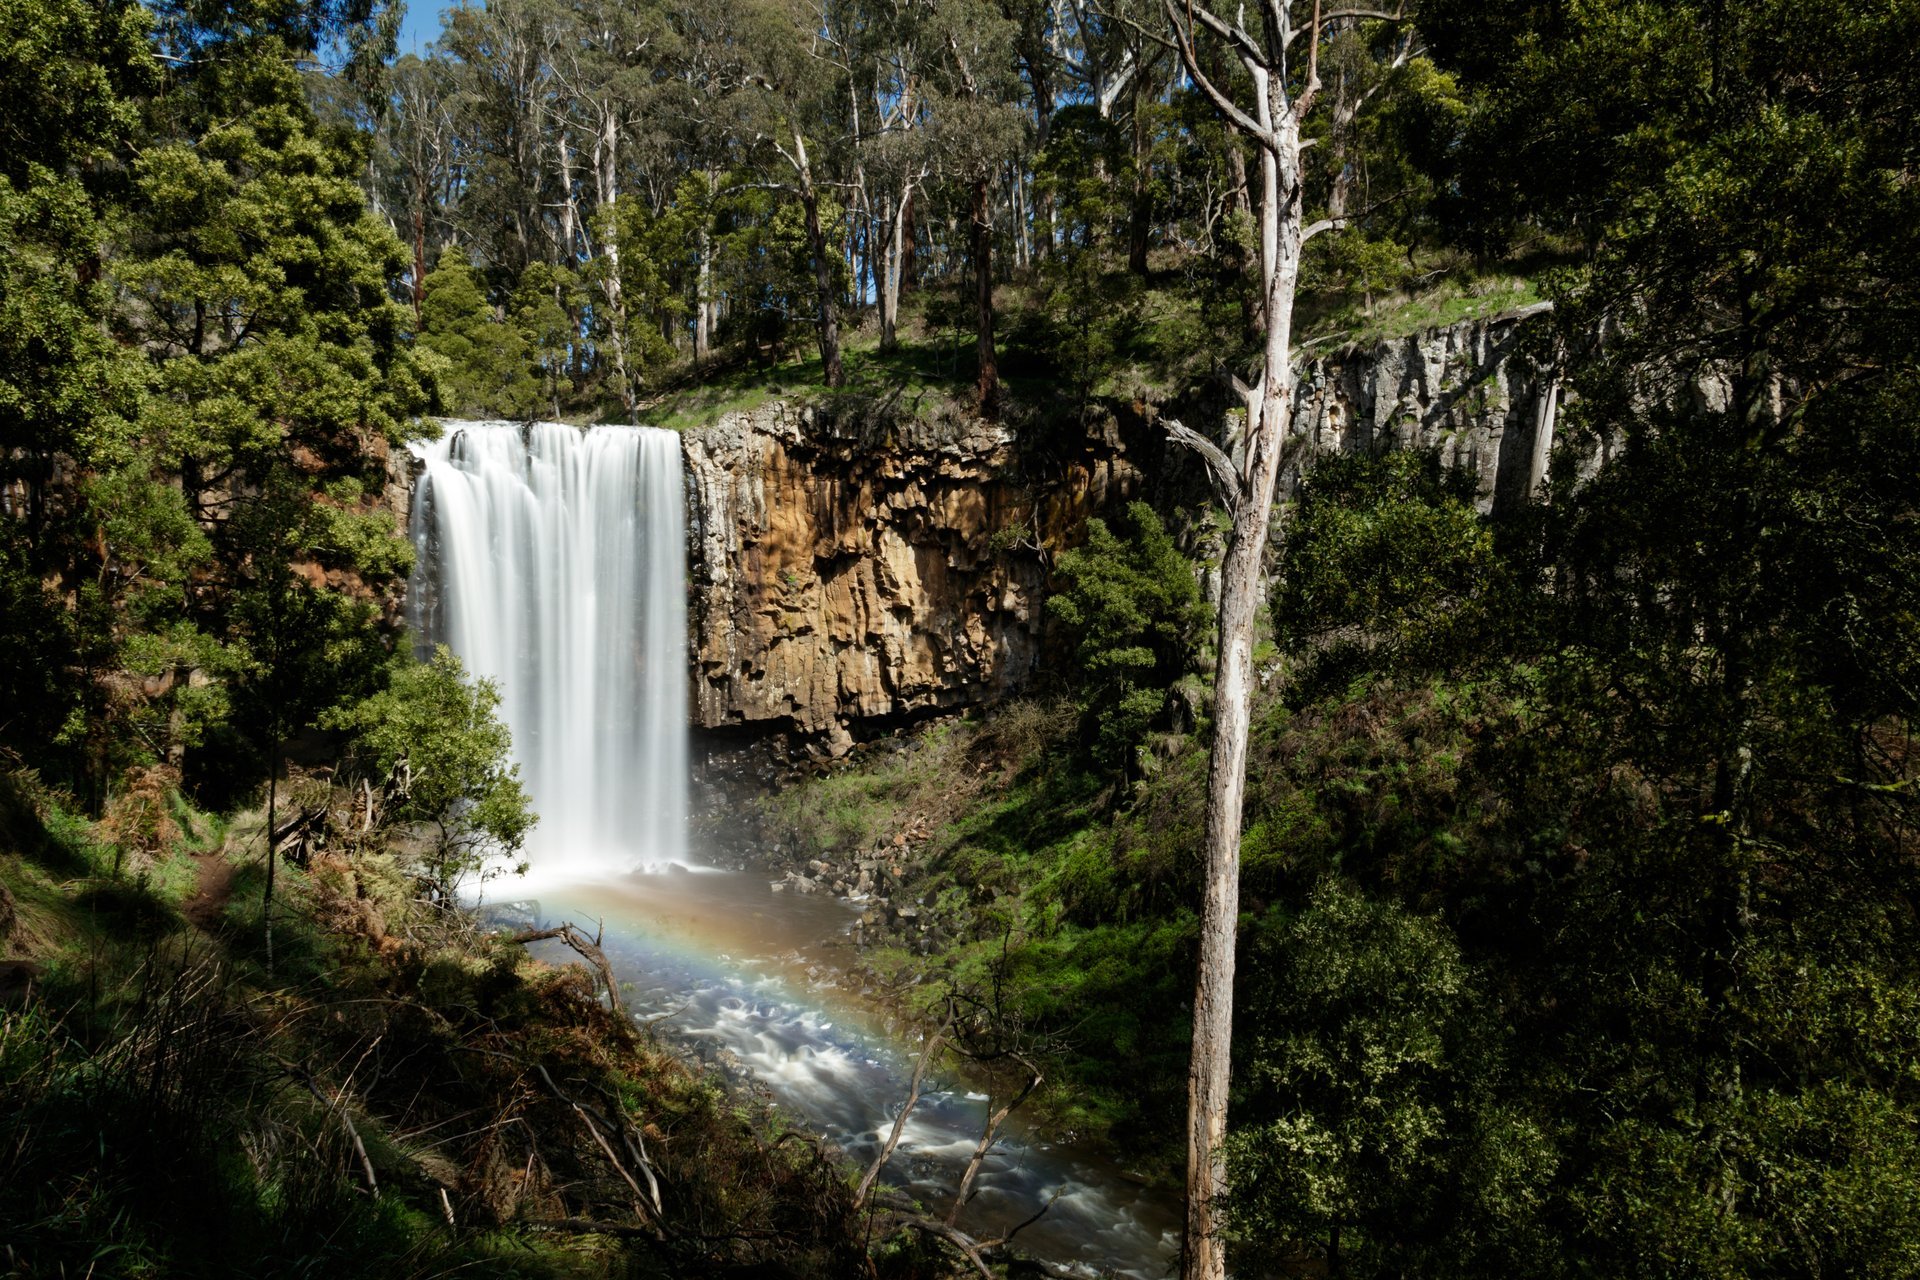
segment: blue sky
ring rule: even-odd
[[[398,42],[398,53],[423,53],[425,48],[441,31],[441,11],[451,6],[456,0],[407,0],[407,8]]]

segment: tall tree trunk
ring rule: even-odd
[[[570,267],[575,263],[580,219],[573,172],[574,164],[573,154],[567,139],[565,121],[560,121],[556,130],[555,140],[558,177],[560,181],[562,199],[560,205],[561,225],[559,243],[558,265]]]
[[[893,351],[898,347],[898,313],[900,286],[902,221],[910,189],[896,202],[892,202],[887,214],[886,227],[877,264],[876,297],[880,331],[880,350]]]
[[[422,324],[422,308],[424,296],[424,279],[426,271],[425,222],[426,193],[423,188],[419,191],[412,215],[413,249],[413,276],[411,292],[411,300],[415,315],[416,331]]]
[[[1015,257],[1016,269],[1023,271],[1031,265],[1033,256],[1030,234],[1030,213],[1025,181],[1020,164],[1016,161],[1008,164],[1011,195],[1011,206],[1015,235]]]
[[[712,238],[703,216],[703,222],[697,234],[696,244],[698,261],[695,306],[694,345],[694,359],[696,366],[704,365],[710,355]]]
[[[993,327],[992,229],[989,179],[984,173],[976,177],[972,187],[972,263],[975,280],[977,311],[977,390],[980,413],[991,420],[997,415],[1000,395]]]
[[[1253,647],[1274,493],[1288,438],[1293,385],[1290,358],[1291,315],[1302,247],[1298,122],[1279,88],[1260,83],[1262,125],[1273,132],[1276,148],[1262,148],[1262,266],[1267,324],[1261,379],[1247,394],[1248,428],[1246,460],[1232,499],[1232,523],[1222,571],[1217,670],[1203,861],[1203,893],[1189,1084],[1187,1214],[1183,1276],[1190,1280],[1225,1280],[1225,1246],[1219,1234],[1219,1215],[1227,1184],[1224,1142],[1229,1097],[1242,809],[1253,682]]]
[[[604,291],[609,309],[608,335],[613,351],[616,377],[622,406],[630,415],[637,406],[636,384],[628,357],[628,315],[621,278],[619,235],[615,211],[619,195],[617,163],[618,123],[616,111],[610,105],[603,110],[601,129],[594,150],[596,181],[601,208],[606,212],[606,230],[603,247],[607,268],[604,277]]]
[[[828,252],[818,210],[818,199],[803,138],[797,128],[794,132],[795,161],[818,297],[818,346],[822,359],[825,384],[831,388],[841,387],[844,382],[831,256]]]
[[[266,829],[266,868],[262,904],[265,952],[265,966],[268,979],[272,979],[274,971],[273,927],[272,918],[277,859],[274,836],[277,819],[277,777],[280,767],[280,737],[277,729],[270,735],[270,771]]]
[[[1131,114],[1132,186],[1128,223],[1128,269],[1133,275],[1146,276],[1148,268],[1148,257],[1152,212],[1152,201],[1145,122],[1137,93]]]
[[[919,285],[918,271],[916,227],[916,190],[910,185],[906,190],[900,215],[901,222],[899,275],[901,292],[910,291]]]

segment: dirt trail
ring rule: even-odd
[[[225,855],[225,849],[192,855],[196,866],[196,890],[181,908],[188,920],[201,930],[212,931],[218,926],[232,892],[232,885],[238,869]]]

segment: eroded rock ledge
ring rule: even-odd
[[[1088,516],[1138,490],[1142,476],[1115,429],[1089,438],[1064,461],[1055,458],[1042,478],[1029,477],[1011,430],[981,421],[905,420],[880,426],[837,423],[791,404],[772,403],[686,434],[693,718],[699,729],[800,733],[838,754],[854,740],[851,729],[996,700],[1026,681],[1041,659],[1042,605],[1052,552],[1076,539]]]
[[[693,723],[701,731],[796,735],[837,755],[854,740],[909,718],[995,701],[1024,685],[1042,661],[1043,604],[1052,555],[1081,540],[1087,517],[1138,493],[1170,506],[1205,495],[1195,463],[1162,443],[1148,407],[1133,406],[1063,451],[1057,439],[1039,464],[1009,428],[979,421],[901,419],[881,425],[840,422],[777,401],[686,434]],[[1521,317],[1438,330],[1329,355],[1303,365],[1293,425],[1324,451],[1426,446],[1477,474],[1483,510],[1522,500],[1542,479],[1551,438],[1550,377],[1526,352]]]

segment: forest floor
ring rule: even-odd
[[[929,1276],[938,1252],[914,1238],[892,1245],[884,1214],[869,1249],[841,1164],[821,1143],[744,1104],[607,1006],[590,966],[540,964],[511,938],[484,933],[470,917],[425,903],[392,855],[376,848],[310,847],[277,875],[271,968],[261,924],[260,814],[217,821],[174,799],[183,836],[147,854],[116,849],[61,796],[17,769],[0,779],[0,1008],[0,1186],[0,1237],[10,1248],[6,1272],[17,1277],[227,1274],[410,1277],[474,1268],[489,1276]]]

